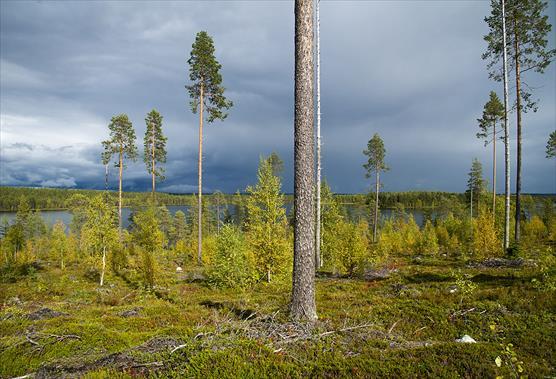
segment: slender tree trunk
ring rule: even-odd
[[[119,227],[119,236],[121,240],[122,228],[122,188],[123,166],[123,153],[122,148],[120,148],[119,157],[119,201],[118,205]]]
[[[510,231],[510,216],[511,210],[510,197],[511,193],[510,182],[510,143],[508,117],[508,84],[507,61],[507,51],[505,9],[505,0],[501,0],[502,10],[503,45],[503,70],[504,92],[504,139],[505,147],[504,145],[505,153],[505,205],[504,240],[504,249],[506,252],[509,247]]]
[[[102,266],[102,268],[100,280],[100,286],[103,286],[104,280],[105,271],[106,263],[106,246],[103,246]]]
[[[108,164],[109,163],[105,164],[105,191],[108,191]]]
[[[317,89],[316,93],[317,99],[317,131],[316,136],[317,140],[316,151],[317,157],[316,168],[317,172],[316,179],[316,230],[315,247],[316,269],[320,268],[323,265],[321,253],[321,134],[320,125],[321,121],[320,102],[320,9],[320,0],[317,0],[316,5],[316,19],[317,23],[316,36],[316,48],[317,52],[316,69],[316,85]]]
[[[377,228],[378,220],[379,200],[379,189],[380,185],[379,178],[379,171],[377,168],[376,173],[376,177],[375,198],[375,206],[374,215],[373,236],[373,243],[377,243]]]
[[[217,200],[217,234],[221,233],[220,232],[220,203],[218,198]]]
[[[521,205],[520,197],[521,193],[521,131],[522,127],[521,112],[521,95],[520,90],[521,86],[520,75],[520,61],[519,44],[517,32],[517,24],[516,17],[514,17],[514,46],[516,85],[516,97],[517,131],[517,143],[516,188],[516,202],[515,225],[515,242],[519,244],[520,238]]]
[[[473,217],[473,184],[470,188],[470,214],[471,220]]]
[[[152,168],[151,166],[152,172],[152,196],[153,204],[154,206],[155,198],[155,188],[156,184],[155,177],[155,139],[154,132],[153,130],[151,139],[152,149],[151,157],[152,163]]]
[[[197,260],[199,265],[203,264],[202,263],[202,152],[203,130],[203,115],[204,89],[202,80],[201,79],[200,94],[200,113],[199,122],[199,144],[198,167],[198,253]]]
[[[492,212],[493,218],[493,222],[495,221],[496,209],[496,155],[496,123],[494,123],[493,126],[493,174],[492,172],[493,180],[492,187],[493,197]]]
[[[313,32],[313,0],[295,0],[295,96],[294,161],[294,206],[295,210],[294,223],[294,259],[291,309],[291,318],[296,321],[313,321],[317,319],[315,296],[315,236],[314,229],[315,225],[314,200],[315,179],[314,170],[314,104],[313,100],[314,92]]]

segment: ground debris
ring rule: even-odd
[[[56,311],[49,308],[44,307],[34,312],[28,314],[24,317],[30,320],[39,320],[52,318],[64,316],[68,316],[67,315],[66,313]]]
[[[104,368],[110,368],[122,372],[126,372],[134,376],[146,376],[151,372],[164,367],[165,363],[162,359],[153,360],[152,354],[167,353],[172,351],[177,347],[182,345],[182,341],[166,336],[157,336],[140,345],[123,352],[114,353],[95,359],[91,359],[87,362],[79,361],[62,360],[54,363],[42,365],[35,374],[36,379],[71,378],[80,377],[88,372]]]
[[[117,314],[121,317],[127,318],[130,317],[134,317],[139,316],[139,313],[145,308],[141,307],[135,307],[128,310],[123,311]]]
[[[531,260],[527,260],[520,258],[515,259],[499,258],[490,258],[480,262],[469,262],[468,265],[469,267],[478,268],[517,268],[525,266],[529,267],[531,266],[535,266],[535,262]]]

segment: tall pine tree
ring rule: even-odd
[[[154,202],[155,198],[156,178],[160,180],[164,180],[164,169],[160,164],[166,162],[166,143],[167,139],[162,132],[162,117],[159,112],[154,109],[148,113],[145,119],[146,125],[146,130],[144,138],[144,160],[147,170],[151,174],[152,180],[152,197]]]
[[[135,132],[131,122],[126,114],[121,114],[116,116],[112,117],[111,122],[108,126],[110,133],[110,138],[102,142],[104,149],[102,156],[103,163],[108,162],[114,155],[118,156],[115,165],[119,170],[119,190],[118,213],[118,223],[121,236],[122,222],[122,186],[123,170],[125,166],[124,162],[125,158],[135,161],[137,157],[137,149],[135,144],[136,140]]]
[[[373,242],[377,242],[377,228],[378,222],[379,202],[380,180],[380,173],[389,169],[388,168],[385,163],[385,150],[383,141],[377,133],[375,133],[368,143],[367,148],[363,151],[364,155],[368,158],[367,162],[363,166],[366,171],[366,178],[375,177],[375,192],[373,230]]]
[[[214,56],[215,49],[213,41],[206,31],[202,31],[197,33],[195,41],[192,46],[190,57],[188,61],[189,67],[189,76],[192,84],[187,87],[191,100],[190,104],[193,114],[199,113],[199,140],[198,163],[198,252],[197,260],[200,265],[202,261],[202,158],[203,136],[203,124],[205,111],[207,115],[206,122],[211,123],[217,119],[224,120],[227,116],[226,111],[232,107],[233,103],[224,96],[225,89],[222,85],[222,77],[220,72],[221,66]]]
[[[489,60],[488,67],[491,77],[498,81],[502,80],[502,72],[499,67],[500,60],[504,55],[502,49],[506,48],[509,53],[509,63],[514,72],[516,101],[515,102],[517,131],[516,199],[515,228],[515,240],[519,243],[520,235],[521,205],[521,177],[522,155],[522,114],[530,109],[537,111],[537,104],[532,98],[531,88],[524,83],[525,72],[534,71],[540,74],[544,72],[556,55],[556,49],[548,49],[548,36],[552,27],[544,13],[548,4],[542,0],[505,0],[503,4],[497,0],[491,0],[491,15],[485,18],[490,30],[484,38],[488,44],[487,49],[482,58]],[[507,30],[506,46],[504,46],[504,25]],[[501,15],[504,4],[505,18]]]
[[[494,91],[490,91],[489,100],[484,106],[482,118],[477,119],[480,131],[477,134],[477,138],[485,139],[485,146],[492,142],[493,152],[492,186],[492,194],[493,198],[492,207],[493,218],[495,217],[496,201],[496,143],[497,135],[500,131],[502,124],[498,124],[504,119],[504,106]]]

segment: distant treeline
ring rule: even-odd
[[[44,188],[14,187],[0,187],[0,211],[16,211],[21,197],[23,196],[27,198],[31,209],[49,210],[62,209],[67,209],[66,200],[73,195],[78,194],[91,198],[104,191],[98,190],[70,189]],[[157,201],[162,204],[167,205],[189,205],[193,200],[193,195],[189,194],[177,194],[157,193]],[[123,198],[124,206],[139,206],[147,204],[151,196],[151,192],[123,192]],[[109,191],[116,197],[118,192]]]
[[[0,211],[16,211],[21,196],[26,196],[32,209],[48,210],[63,209],[67,208],[66,200],[74,194],[81,194],[90,198],[103,191],[99,190],[43,188],[15,187],[0,187]],[[442,208],[448,208],[458,203],[464,205],[467,201],[466,194],[462,193],[413,191],[415,192],[384,192],[379,194],[379,202],[382,208],[394,208],[402,206],[407,209]],[[174,194],[157,192],[157,200],[160,204],[169,205],[193,205],[195,194]],[[124,206],[136,207],[147,204],[151,197],[151,192],[123,192]],[[365,205],[372,201],[374,194],[336,194],[339,204]],[[222,194],[223,200],[230,205],[238,202],[237,194]],[[531,196],[537,198],[555,198],[556,195],[536,195],[526,196],[525,202],[532,200]],[[290,195],[285,195],[285,203],[291,203],[294,198]],[[206,199],[211,199],[212,194],[206,194]],[[116,196],[117,192],[109,191]],[[249,196],[242,192],[241,196]]]
[[[382,208],[393,208],[401,206],[405,208],[411,209],[434,208],[457,202],[465,202],[465,194],[461,193],[437,192],[411,191],[409,192],[385,192],[379,193],[379,203]],[[340,203],[365,204],[372,200],[374,194],[370,195],[366,194],[338,194],[337,197]]]

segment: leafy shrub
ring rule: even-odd
[[[216,248],[214,260],[212,264],[206,271],[209,283],[216,287],[229,288],[244,288],[252,284],[255,278],[253,259],[247,250],[247,245],[242,233],[237,227],[228,224],[223,226],[216,240]]]
[[[423,230],[420,234],[420,237],[417,242],[416,247],[416,251],[420,254],[429,254],[434,255],[438,254],[439,250],[438,240],[436,234],[435,230],[431,222],[427,220]]]

